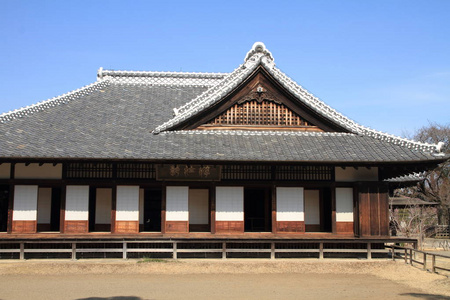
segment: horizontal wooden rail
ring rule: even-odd
[[[433,253],[431,252],[393,245],[386,245],[386,248],[390,249],[392,260],[395,260],[395,258],[400,258],[404,259],[405,263],[409,263],[411,266],[414,263],[421,265],[423,270],[427,270],[427,257],[431,255],[431,267],[430,271],[433,273],[437,273],[436,269],[437,270],[445,271],[450,272],[450,268],[447,268],[443,266],[438,266],[436,263],[436,257],[442,258],[446,260],[447,264],[450,266],[450,256],[446,255]],[[418,253],[422,254],[422,261],[416,260],[416,254]],[[403,254],[403,257],[400,255]]]
[[[88,253],[96,254],[119,253],[123,259],[127,259],[129,253],[172,253],[172,258],[177,259],[179,254],[192,253],[219,253],[224,260],[229,254],[244,253],[249,255],[261,253],[269,254],[271,259],[276,259],[276,254],[301,253],[318,255],[318,259],[323,259],[325,254],[358,254],[365,253],[367,259],[371,259],[374,253],[388,254],[389,250],[385,248],[381,249],[373,249],[373,244],[385,244],[376,241],[370,242],[357,240],[340,242],[341,241],[293,240],[199,240],[179,240],[172,239],[168,240],[65,240],[41,241],[37,240],[27,241],[0,241],[0,254],[9,253],[19,253],[19,259],[26,259],[26,254],[37,253],[68,253],[73,260],[79,258],[77,254]],[[394,256],[405,249],[391,249]]]

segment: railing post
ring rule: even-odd
[[[392,256],[392,260],[395,261],[395,247],[393,246],[391,246]]]
[[[413,265],[413,250],[411,249],[409,249],[410,261],[410,265]]]
[[[368,260],[372,259],[371,247],[371,243],[369,241],[367,244],[367,258]]]
[[[24,242],[20,242],[20,249],[19,258],[20,260],[24,260],[25,259],[24,254]]]
[[[319,245],[319,259],[323,259],[324,258],[323,247],[323,242],[320,242]]]
[[[127,242],[125,241],[123,241],[123,259],[126,260],[127,258]]]
[[[407,250],[405,247],[404,252],[404,256],[405,264],[407,264]]]
[[[226,259],[227,258],[226,251],[226,242],[223,242],[222,245],[222,259]]]
[[[76,243],[73,243],[71,244],[72,246],[71,259],[74,260],[76,260]]]
[[[435,273],[435,255],[434,254],[430,254],[432,255],[432,264],[431,269],[432,273]]]
[[[173,259],[177,259],[177,242],[175,241],[173,241]]]
[[[423,256],[423,270],[424,270],[428,269],[426,267],[427,255],[424,251]]]
[[[270,258],[273,259],[275,259],[275,244],[273,241],[271,244],[271,254]]]

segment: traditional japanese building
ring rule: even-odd
[[[0,230],[2,238],[22,238],[26,236],[67,237],[131,236],[150,237],[217,237],[231,235],[245,238],[261,232],[261,237],[286,236],[303,239],[315,236],[343,238],[385,238],[389,237],[388,192],[388,179],[432,168],[447,158],[440,152],[439,145],[424,144],[383,133],[361,126],[330,107],[303,88],[276,67],[273,56],[262,43],[255,43],[242,64],[230,73],[146,72],[99,70],[95,83],[52,99],[0,115]]]

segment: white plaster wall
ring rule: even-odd
[[[14,203],[13,220],[20,221],[37,221],[37,209],[38,189],[38,185],[16,185],[14,192]]]
[[[304,208],[304,212],[305,224],[312,225],[312,224],[316,225],[320,225],[320,194],[319,190],[305,190],[304,193],[305,202],[304,203],[305,207]]]
[[[139,189],[139,224],[144,224],[144,189]]]
[[[208,189],[189,189],[189,224],[209,224],[209,193]]]
[[[304,221],[304,189],[300,187],[276,187],[276,211],[277,209],[276,216],[277,221]]]
[[[0,179],[9,179],[10,177],[10,172],[11,164],[9,163],[2,163],[0,166]]]
[[[32,163],[27,166],[23,163],[19,163],[15,165],[15,173],[14,175],[16,179],[62,179],[62,164],[58,164],[54,167],[53,164],[44,164],[40,167],[38,163]]]
[[[188,221],[189,219],[188,207],[189,191],[189,187],[185,186],[170,187],[168,186],[166,192],[166,221]]]
[[[216,221],[244,221],[244,187],[216,187]]]
[[[335,167],[335,178],[336,182],[345,182],[368,181],[378,181],[378,167],[373,167],[369,169],[365,167],[360,167],[356,169],[352,167],[347,167],[344,169],[340,167]]]
[[[336,188],[336,221],[339,222],[352,222],[354,221],[353,214],[353,188]]]
[[[95,223],[98,224],[110,224],[111,222],[112,195],[112,189],[110,188],[97,188],[96,191],[96,200]]]
[[[51,209],[52,189],[50,188],[39,188],[38,190],[38,194],[37,213],[38,218],[37,220],[39,224],[49,224],[51,219]]]
[[[88,220],[89,196],[89,186],[67,186],[66,191],[66,203],[65,216],[65,220],[70,221],[84,221]]]
[[[139,186],[117,186],[117,193],[116,216],[116,220],[121,221],[139,221]]]

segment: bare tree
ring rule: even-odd
[[[433,170],[427,172],[424,180],[418,183],[416,187],[400,190],[399,193],[411,197],[416,197],[427,201],[439,203],[438,208],[438,214],[439,224],[450,225],[450,163],[449,160],[441,164]],[[442,150],[445,154],[450,154],[450,124],[442,125],[430,122],[429,125],[421,128],[410,138],[422,142],[437,144],[440,142],[444,143]]]
[[[424,239],[427,235],[427,233],[437,225],[437,207],[425,207],[412,202],[408,204],[403,208],[399,208],[391,209],[390,212],[391,227],[396,230],[396,234],[400,236],[411,237],[418,237],[418,245],[422,250]]]

